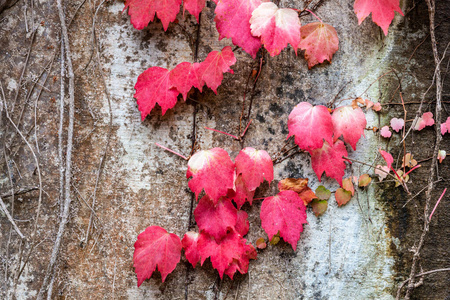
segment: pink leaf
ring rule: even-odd
[[[220,85],[222,81],[223,77],[223,73],[228,72],[233,73],[233,71],[229,68],[236,63],[236,59],[232,50],[230,46],[225,46],[221,52],[217,51],[213,51],[209,53],[206,59],[200,65],[198,72],[201,76],[201,80],[217,94],[217,89]]]
[[[377,165],[374,172],[375,172],[375,174],[379,176],[380,183],[383,179],[385,179],[386,178],[390,171],[390,168],[387,166],[385,166]]]
[[[374,106],[374,103],[371,101],[367,99],[365,100],[366,110],[367,110]]]
[[[317,149],[310,151],[311,157],[311,161],[312,167],[317,176],[320,182],[323,172],[325,172],[327,176],[336,179],[342,187],[342,178],[344,175],[346,166],[342,157],[348,155],[346,148],[344,144],[341,140],[337,140],[334,144],[330,145],[328,142],[324,142],[322,149]]]
[[[234,259],[239,259],[244,254],[246,249],[245,244],[245,239],[242,239],[240,235],[236,231],[231,231],[222,239],[218,241],[211,236],[206,233],[201,232],[198,242],[198,247],[201,258],[201,264],[203,265],[204,261],[209,257],[214,268],[218,270],[221,279],[226,269],[230,266]]]
[[[403,14],[399,6],[399,0],[356,0],[354,3],[354,11],[357,16],[359,25],[372,12],[372,19],[377,25],[381,27],[385,35],[387,35],[389,26],[391,23],[395,15],[395,10],[403,16]]]
[[[164,282],[168,274],[169,274],[174,270],[180,259],[182,245],[179,237],[175,234],[170,234],[164,229],[158,226],[149,226],[145,231],[138,235],[137,240],[134,245],[135,250],[134,253],[133,258],[135,270],[138,280],[138,288],[144,280],[150,278],[157,267],[162,277],[162,282]]]
[[[136,29],[140,30],[147,26],[149,22],[153,22],[155,13],[161,21],[165,30],[167,30],[169,23],[174,21],[180,9],[181,0],[127,0],[124,9],[129,8],[128,13],[131,18],[131,22]]]
[[[392,132],[390,131],[389,126],[386,126],[382,127],[380,131],[380,135],[385,138],[390,138],[392,136]]]
[[[435,123],[433,118],[433,114],[430,112],[426,112],[420,117],[419,118],[415,125],[414,130],[420,131],[421,130],[427,126],[431,126]]]
[[[228,198],[222,197],[215,205],[206,194],[199,202],[194,212],[195,219],[200,230],[202,230],[214,237],[217,241],[227,234],[228,228],[234,228],[237,218],[237,210]]]
[[[235,190],[231,190],[231,188],[228,192],[228,197],[233,200],[236,204],[238,208],[241,208],[243,204],[247,201],[252,205],[253,198],[255,193],[255,191],[249,191],[244,182],[242,178],[242,174],[241,174],[236,177],[235,186]]]
[[[379,151],[381,155],[386,162],[389,169],[391,169],[392,164],[394,160],[391,154],[387,152],[380,149],[379,150]]]
[[[305,57],[308,62],[308,68],[310,69],[317,64],[322,63],[326,60],[331,63],[333,54],[339,49],[339,41],[336,30],[333,26],[320,22],[314,22],[301,27],[300,31],[301,35],[301,40],[298,47],[305,51]]]
[[[272,56],[276,56],[290,43],[296,53],[300,40],[300,21],[298,17],[298,13],[294,10],[286,8],[279,9],[277,5],[271,2],[265,2],[258,6],[252,13],[250,21],[251,34],[256,37],[261,37],[261,41],[270,54]]]
[[[273,164],[272,160],[267,152],[263,150],[257,150],[250,147],[246,147],[240,151],[236,158],[235,157],[236,171],[237,175],[242,174],[242,178],[248,190],[253,191],[266,179],[270,184],[274,177]]]
[[[197,248],[197,243],[199,236],[200,235],[196,232],[188,231],[190,232],[186,232],[181,242],[183,247],[185,251],[185,255],[187,259],[192,265],[195,269],[195,267],[200,260],[200,255]]]
[[[379,112],[377,111],[381,111],[382,108],[380,103],[378,102],[376,103],[374,103],[373,106],[373,110]]]
[[[188,10],[190,14],[192,14],[196,19],[198,23],[199,21],[199,15],[204,7],[205,7],[206,1],[207,0],[183,0],[183,2],[184,8]]]
[[[401,117],[400,119],[396,118],[392,118],[390,122],[390,124],[393,130],[396,130],[394,131],[399,132],[404,126],[404,121]]]
[[[281,237],[292,246],[295,251],[296,249],[297,243],[300,237],[300,234],[303,230],[303,224],[307,222],[306,208],[303,202],[295,191],[286,190],[281,192],[276,196],[265,198],[262,204],[260,216],[261,220],[261,225],[268,235],[270,239],[279,232]]]
[[[332,121],[334,128],[334,138],[335,142],[342,134],[345,141],[351,145],[354,150],[356,150],[356,145],[362,134],[364,137],[364,130],[366,126],[367,122],[364,113],[360,107],[354,108],[349,105],[336,108],[332,115]]]
[[[134,96],[137,100],[138,107],[141,114],[142,121],[148,115],[157,103],[161,106],[162,112],[163,116],[167,110],[174,107],[177,101],[178,91],[174,89],[171,89],[172,85],[170,78],[170,71],[164,68],[158,67],[151,67],[139,75],[135,88],[136,92]]]
[[[245,236],[248,232],[249,230],[249,226],[248,215],[245,211],[241,210],[238,210],[237,213],[237,218],[235,228],[236,232],[240,234],[241,236]]]
[[[321,105],[313,106],[307,102],[301,102],[293,109],[289,116],[288,123],[289,137],[295,135],[295,142],[302,150],[311,150],[321,148],[324,140],[332,144],[333,125],[331,116],[327,108]]]
[[[193,177],[189,182],[190,189],[196,194],[197,199],[199,194],[204,188],[206,194],[211,197],[212,201],[216,204],[221,196],[225,196],[229,189],[233,189],[235,176],[235,166],[226,151],[220,148],[214,148],[210,150],[203,150],[196,153],[191,157],[188,163],[188,169],[186,175],[187,178]]]
[[[200,64],[196,63],[192,64],[188,62],[184,62],[177,65],[170,73],[170,77],[171,87],[177,89],[179,93],[183,94],[183,99],[186,100],[188,92],[190,91],[192,87],[198,88],[202,92],[203,83],[198,73],[198,71]]]
[[[254,58],[256,57],[257,52],[261,46],[260,38],[255,37],[251,34],[250,25],[250,19],[253,11],[261,4],[261,0],[221,0],[217,5],[215,11],[216,16],[215,19],[217,29],[219,33],[219,39],[228,38],[232,39],[233,44],[240,47]]]

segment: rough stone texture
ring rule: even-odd
[[[133,246],[137,235],[150,225],[158,225],[181,236],[187,231],[191,196],[185,179],[186,164],[183,160],[155,146],[158,142],[186,155],[190,154],[194,101],[180,102],[163,116],[157,107],[143,123],[133,96],[136,77],[150,66],[172,68],[182,61],[192,61],[196,23],[188,14],[164,33],[160,21],[139,32],[132,27],[120,1],[110,1],[99,8],[95,25],[102,52],[98,63],[92,44],[92,20],[98,4],[87,0],[79,10],[70,28],[76,84],[75,144],[73,177],[74,183],[71,219],[67,229],[53,287],[53,296],[59,298],[90,299],[177,299],[181,298],[196,299],[250,298],[255,299],[392,299],[399,282],[407,277],[411,260],[410,249],[418,239],[422,226],[421,214],[424,198],[419,196],[403,209],[407,194],[391,182],[371,185],[366,191],[361,191],[344,207],[338,208],[332,196],[328,210],[320,219],[308,210],[308,221],[296,251],[283,242],[258,252],[258,259],[250,263],[249,274],[221,281],[209,262],[194,269],[183,260],[163,284],[158,273],[138,288],[132,264]],[[265,54],[261,75],[255,89],[252,113],[253,122],[243,144],[265,150],[274,156],[282,147],[287,135],[287,117],[294,106],[301,101],[325,105],[334,99],[349,99],[360,95],[383,73],[394,67],[402,76],[402,89],[406,102],[417,102],[431,83],[434,65],[427,35],[428,19],[425,3],[402,3],[402,9],[409,12],[405,18],[397,16],[386,38],[369,17],[360,27],[352,10],[352,0],[324,1],[316,11],[324,21],[333,25],[340,36],[340,47],[331,64],[324,64],[308,70],[306,61],[289,48],[273,59]],[[8,108],[12,108],[16,90],[20,91],[13,118],[16,122],[23,108],[21,128],[36,151],[35,129],[38,142],[44,194],[35,247],[20,277],[15,284],[22,248],[26,254],[33,243],[22,243],[2,213],[0,220],[1,263],[0,268],[1,298],[27,299],[36,297],[46,269],[58,222],[59,179],[57,153],[57,134],[60,81],[59,58],[59,21],[54,1],[40,0],[35,2],[33,11],[29,2],[20,2],[0,15],[0,79],[6,93]],[[197,146],[202,149],[222,146],[234,158],[241,148],[241,144],[215,132],[204,130],[205,126],[232,133],[238,131],[243,96],[249,71],[259,69],[259,61],[236,49],[237,62],[234,75],[226,74],[216,96],[209,88],[197,97]],[[445,197],[432,221],[422,260],[422,268],[428,270],[449,266],[449,200]],[[15,187],[37,186],[36,166],[28,149],[3,118],[3,125]],[[311,169],[309,155],[299,154],[275,166],[275,181],[257,191],[256,198],[275,194],[278,180],[288,177],[308,177],[313,189],[322,184],[334,191],[338,186],[335,181],[323,177],[321,184]],[[209,52],[231,44],[229,40],[219,41],[214,22],[214,3],[210,2],[203,11],[198,59],[203,60]],[[371,131],[367,131],[356,151],[348,151],[351,158],[370,163],[381,163],[377,153],[379,147],[400,151],[398,135],[388,144]],[[91,212],[83,201],[91,203],[100,161],[107,141],[109,111],[105,87],[111,98],[113,124],[111,139],[97,193],[95,209],[98,219],[86,245],[85,238]],[[36,212],[37,191],[16,197],[14,204],[14,216],[24,234],[30,236]],[[418,299],[443,299],[448,296],[449,275],[442,273],[425,278],[425,283],[413,295]],[[391,74],[373,84],[364,96],[376,101],[399,103],[397,78]],[[429,158],[434,130],[427,129],[406,140],[409,149],[419,161]],[[43,79],[38,83],[27,104],[25,98],[33,82],[54,53],[56,58],[37,105],[37,127],[34,128],[34,105]],[[247,239],[253,243],[265,234],[259,224],[260,201],[251,206],[245,206],[251,226]],[[381,114],[367,112],[368,126],[379,127],[388,123],[391,116],[403,116],[402,106],[394,105],[389,111],[385,105]],[[411,176],[411,190],[418,192],[424,187],[429,165],[425,165]],[[10,190],[7,167],[1,151],[0,164],[0,196]],[[37,30],[28,65],[21,86],[19,81],[31,37],[31,27]],[[437,30],[442,54],[448,40],[448,21]],[[437,198],[447,182],[448,161],[439,166],[442,179],[435,192]],[[374,172],[370,168],[356,163],[346,171],[348,176]],[[303,8],[303,1],[283,1],[283,6]],[[66,10],[71,17],[80,3],[68,2]],[[409,105],[407,119],[413,118],[418,106]],[[439,11],[449,12],[448,4],[440,3]],[[311,16],[304,16],[301,23],[315,21]],[[447,135],[442,148],[450,152]],[[449,17],[442,13],[438,17],[437,24]],[[9,197],[4,199],[11,210],[11,201]],[[424,111],[435,110],[431,103]],[[425,100],[434,99],[431,91]]]

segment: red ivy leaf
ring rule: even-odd
[[[191,157],[188,163],[188,169],[186,175],[187,178],[193,177],[189,182],[190,189],[196,194],[197,199],[199,194],[203,189],[215,204],[217,204],[221,196],[225,196],[229,189],[233,189],[235,176],[235,166],[226,151],[220,148],[214,148],[210,150],[203,150],[196,153]]]
[[[248,232],[249,230],[249,226],[248,215],[245,211],[241,210],[238,210],[237,213],[237,218],[235,228],[236,232],[240,234],[241,236],[245,236]]]
[[[219,33],[219,40],[226,38],[231,38],[234,45],[238,46],[248,53],[255,59],[257,52],[261,46],[261,42],[259,38],[255,37],[251,34],[250,26],[249,22],[253,11],[261,4],[261,0],[221,0],[217,5],[215,10],[216,18],[215,16],[216,27]]]
[[[140,30],[147,26],[149,22],[153,22],[155,13],[161,21],[163,25],[165,31],[167,30],[169,23],[174,21],[180,9],[181,0],[127,0],[125,3],[125,9],[129,8],[128,13],[130,16],[131,22],[136,29]]]
[[[260,5],[252,12],[252,16],[250,20],[251,34],[257,37],[261,37],[261,41],[270,54],[272,56],[276,56],[290,43],[296,54],[300,39],[300,26],[301,26],[298,14],[295,10],[286,8],[279,9],[277,5],[271,2],[265,2]]]
[[[236,63],[236,59],[232,50],[230,46],[225,46],[221,52],[217,51],[213,51],[209,53],[206,59],[201,64],[198,71],[201,76],[202,81],[204,81],[208,87],[210,87],[217,95],[217,89],[220,85],[223,79],[223,73],[228,72],[233,73],[233,71],[229,68]]]
[[[361,24],[367,16],[369,16],[372,12],[372,19],[377,25],[381,27],[385,35],[387,35],[389,26],[391,23],[395,15],[395,10],[403,16],[403,14],[399,6],[399,0],[356,0],[354,3],[354,11],[357,16],[358,20],[358,24]]]
[[[172,85],[170,81],[170,74],[171,72],[164,68],[158,67],[151,67],[139,75],[135,88],[136,92],[134,96],[137,100],[138,107],[141,114],[142,121],[148,115],[157,103],[161,106],[162,112],[163,116],[167,110],[174,107],[177,101],[178,91],[174,89],[171,89]]]
[[[207,0],[183,0],[183,2],[184,8],[188,10],[190,14],[192,14],[196,19],[198,23],[199,21],[199,15],[204,7],[205,7],[206,1]]]
[[[188,231],[190,232],[186,232],[181,242],[183,247],[185,251],[185,255],[187,259],[192,265],[195,269],[195,267],[200,260],[200,255],[197,248],[197,243],[199,236],[200,235],[196,232]]]
[[[255,191],[249,191],[246,186],[242,178],[242,174],[241,174],[237,176],[235,183],[235,190],[230,189],[228,193],[228,197],[233,200],[236,204],[238,208],[241,208],[243,204],[247,201],[252,205],[253,198],[255,193]]]
[[[234,228],[237,218],[237,209],[232,205],[230,198],[222,197],[215,205],[206,194],[199,202],[194,212],[195,219],[200,230],[203,230],[218,240],[227,234],[228,228]]]
[[[322,148],[323,140],[332,143],[333,125],[331,116],[327,108],[321,105],[313,106],[307,102],[301,102],[293,109],[289,116],[288,123],[289,137],[295,135],[295,142],[302,150],[310,150]]]
[[[236,158],[235,157],[236,171],[237,175],[242,174],[242,178],[248,190],[253,191],[266,179],[270,184],[274,177],[273,164],[272,160],[267,152],[263,150],[257,150],[250,147],[246,147],[240,151]]]
[[[358,107],[354,109],[351,105],[339,107],[335,109],[332,115],[332,120],[334,128],[334,140],[337,140],[342,134],[345,141],[351,145],[354,150],[356,150],[356,145],[362,134],[364,137],[364,130],[367,123],[364,112]]]
[[[239,259],[233,259],[233,260],[229,267],[225,270],[225,274],[228,275],[233,281],[234,274],[238,271],[242,274],[244,274],[248,272],[249,260],[252,259],[256,259],[257,253],[255,248],[250,244],[244,246],[244,252],[240,257]]]
[[[198,240],[198,248],[201,258],[201,264],[203,265],[204,261],[209,257],[214,268],[218,270],[221,280],[223,277],[223,275],[226,269],[230,266],[234,259],[239,259],[244,252],[245,254],[245,239],[242,239],[240,235],[236,231],[231,231],[222,239],[218,241],[211,236],[206,233],[202,232]],[[244,240],[244,243],[241,241]]]
[[[323,172],[325,172],[327,176],[336,179],[342,187],[342,178],[344,175],[346,166],[342,157],[343,156],[348,156],[346,148],[344,144],[341,140],[338,140],[332,145],[325,141],[322,148],[310,151],[312,167],[317,176],[320,182]]]
[[[170,234],[164,229],[158,226],[149,226],[145,231],[138,235],[137,240],[134,245],[135,250],[134,253],[133,258],[135,270],[138,280],[138,288],[142,283],[143,281],[151,277],[157,266],[162,278],[163,283],[168,275],[174,270],[180,259],[182,245],[179,237],[175,234]]]
[[[386,161],[388,169],[391,169],[391,166],[394,160],[391,154],[387,152],[380,149],[379,150],[379,151],[384,160]]]
[[[320,22],[315,22],[302,26],[300,30],[301,34],[301,40],[298,47],[305,51],[305,57],[308,62],[308,68],[311,69],[315,64],[323,63],[326,59],[331,63],[333,54],[339,49],[339,41],[336,30],[333,26]]]
[[[262,204],[260,216],[261,220],[261,225],[268,235],[270,241],[279,231],[281,237],[292,246],[295,251],[297,244],[300,237],[300,233],[304,230],[302,224],[307,223],[306,208],[301,198],[293,191],[287,190],[281,192],[276,196],[265,198]]]
[[[183,95],[183,99],[186,100],[187,94],[191,89],[193,87],[198,88],[202,92],[203,83],[198,72],[200,65],[199,63],[192,64],[188,62],[184,62],[177,65],[170,73],[170,77],[171,87],[175,88]]]

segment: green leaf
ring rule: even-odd
[[[320,186],[316,189],[315,193],[318,198],[318,199],[323,200],[328,200],[330,198],[331,194],[331,192],[323,186]]]
[[[328,205],[328,201],[324,200],[320,200],[314,199],[311,203],[312,208],[314,213],[316,217],[318,217],[325,213],[327,210]]]

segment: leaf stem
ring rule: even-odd
[[[315,14],[315,13],[308,9],[306,9],[304,10],[310,13],[315,17],[322,23],[324,22]]]
[[[161,148],[163,148],[163,149],[172,153],[184,159],[185,160],[190,160],[187,157],[175,151],[161,145],[155,142],[155,146],[156,145]]]
[[[240,140],[240,138],[236,136],[222,131],[215,129],[207,127],[204,127],[205,129],[210,130],[224,134],[229,136],[237,140]],[[245,134],[245,131],[244,132]]]
[[[247,131],[249,127],[252,122],[253,119],[251,119],[248,123],[246,127],[241,135],[241,137],[243,137]]]
[[[431,213],[429,217],[429,221],[431,221],[431,218],[440,202],[446,192],[447,188],[446,187],[438,200]]]

